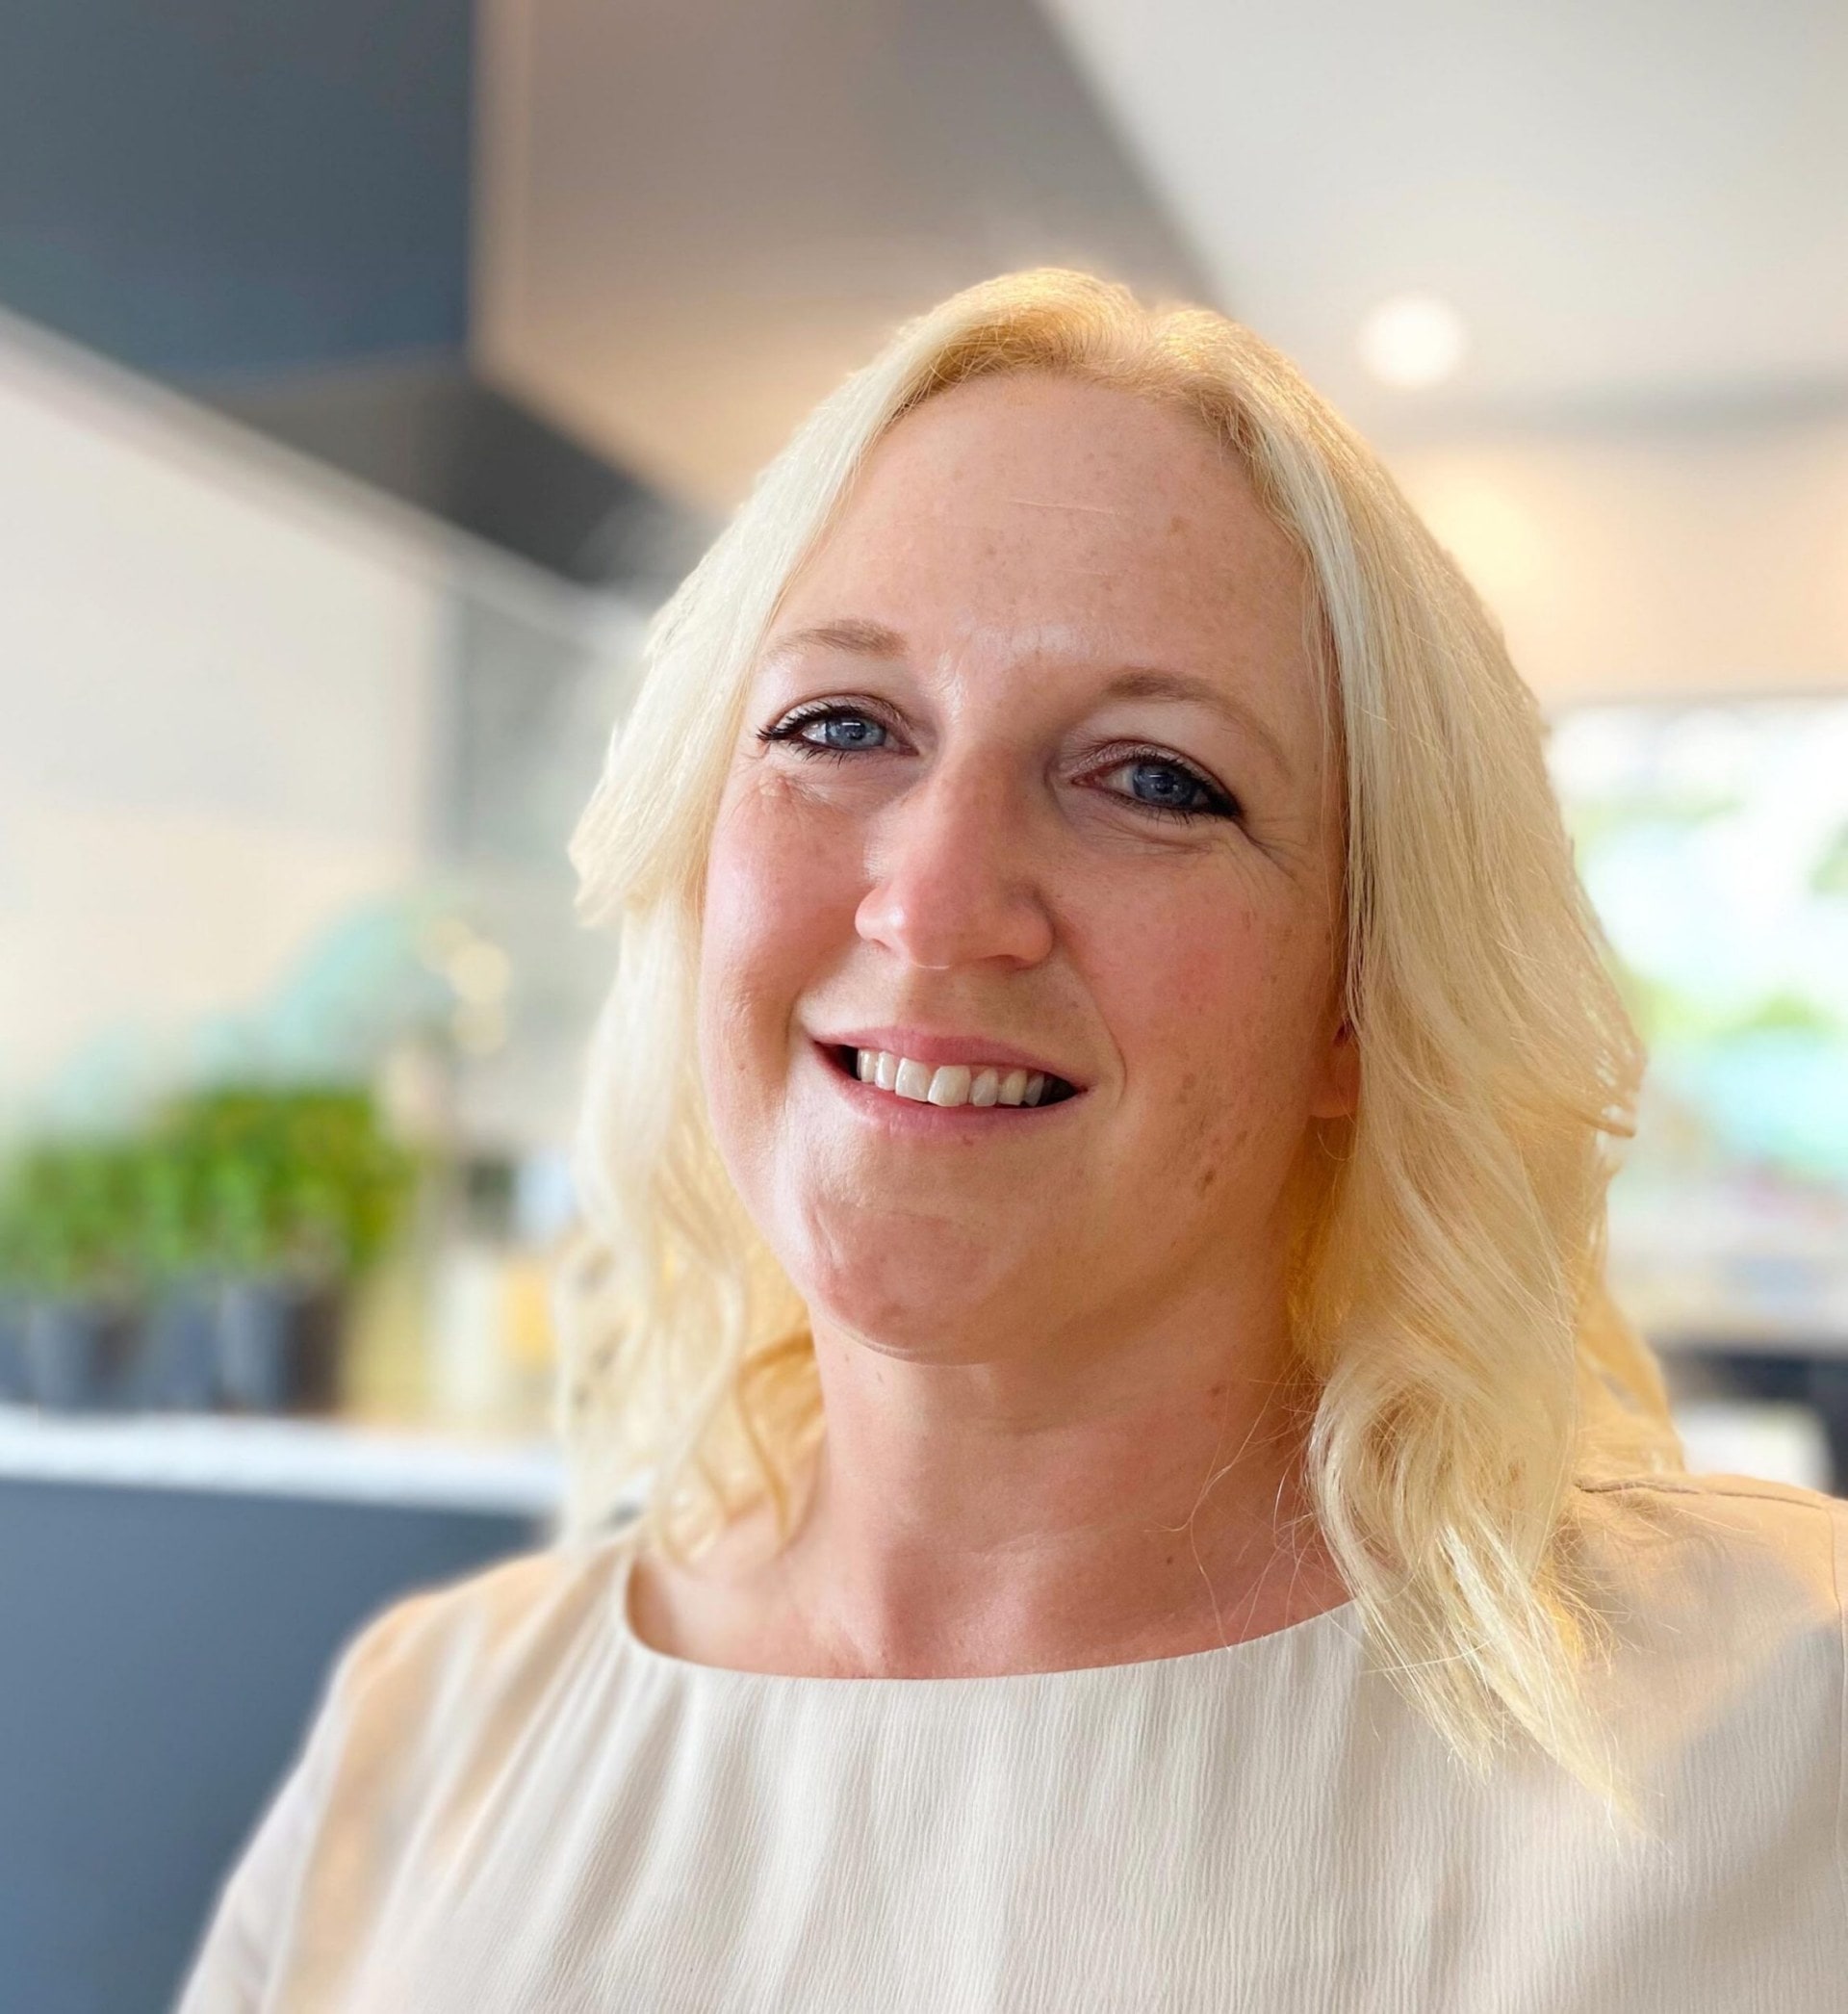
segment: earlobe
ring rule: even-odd
[[[1338,1028],[1325,1060],[1322,1093],[1311,1106],[1312,1117],[1334,1118],[1350,1116],[1357,1109],[1359,1091],[1359,1056],[1357,1041],[1348,1020],[1344,1019]]]

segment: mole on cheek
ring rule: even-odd
[[[1187,1143],[1189,1148],[1199,1152],[1198,1172],[1194,1178],[1196,1198],[1205,1198],[1223,1170],[1237,1164],[1254,1131],[1248,1118],[1243,1122],[1226,1114],[1224,1122],[1216,1123],[1212,1118],[1202,1118]]]

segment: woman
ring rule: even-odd
[[[647,677],[575,845],[588,915],[623,922],[618,978],[596,1044],[581,1162],[588,1219],[562,1409],[574,1488],[555,1544],[391,1607],[346,1648],[308,1743],[219,1900],[185,2009],[1115,2008],[1666,2010],[1838,2007],[1847,1978],[1840,1501],[1787,1485],[1684,1475],[1657,1371],[1603,1284],[1607,1142],[1628,1135],[1643,1058],[1606,973],[1546,776],[1540,718],[1485,613],[1367,451],[1270,349],[1210,313],[1147,313],[1116,287],[1053,271],[975,287],[910,326],[811,418],[655,625]]]

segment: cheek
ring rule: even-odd
[[[851,928],[852,893],[837,897],[812,845],[802,844],[797,820],[783,814],[755,789],[723,806],[708,855],[701,941],[701,1040],[708,1085],[716,1092],[721,1081],[735,1080],[747,1059],[760,1068],[782,1056],[792,1012],[820,970],[843,913]]]
[[[1195,899],[1140,904],[1123,914],[1110,936],[1107,1018],[1116,1030],[1128,1081],[1142,1084],[1176,1161],[1201,1168],[1201,1193],[1211,1188],[1227,1160],[1271,1138],[1287,1143],[1299,1125],[1308,1039],[1318,1000],[1311,980],[1319,949],[1296,917],[1219,887]]]

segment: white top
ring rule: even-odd
[[[969,1678],[848,1679],[733,1672],[664,1656],[636,1639],[627,1619],[630,1535],[531,1553],[395,1604],[356,1633],[339,1659],[306,1743],[221,1893],[178,2014],[545,2014],[1049,2010],[1340,2010],[1340,2014],[1837,2014],[1848,2002],[1847,1501],[1740,1477],[1649,1477],[1585,1491],[1589,1560],[1621,1642],[1599,1693],[1642,1755],[1660,1846],[1616,1831],[1595,1800],[1525,1743],[1481,1788],[1364,1655],[1352,1604],[1227,1648],[1100,1668]]]

